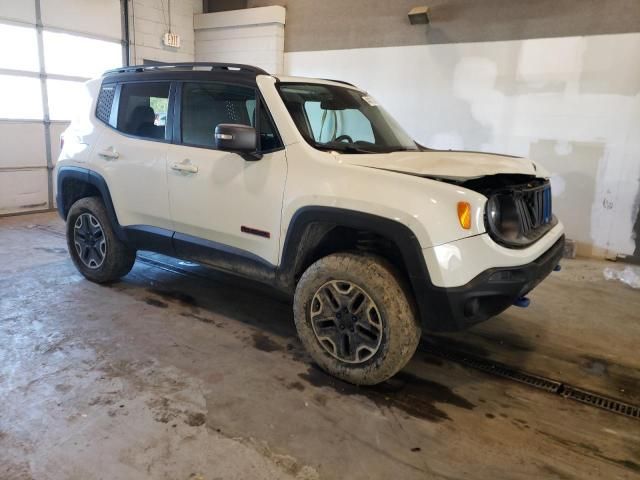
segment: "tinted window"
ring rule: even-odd
[[[125,133],[145,138],[156,139],[164,139],[168,107],[169,89],[171,85],[167,82],[159,82],[157,83],[145,83],[123,84],[121,89],[117,129]]]
[[[183,89],[182,112],[182,137],[183,143],[196,146],[215,147],[215,128],[222,123],[248,125],[256,128],[256,93],[254,89],[246,87],[211,83],[185,83]],[[280,143],[272,123],[264,109],[261,109],[260,122],[260,133],[261,150],[266,151],[280,147]]]

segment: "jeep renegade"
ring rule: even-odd
[[[68,250],[77,268],[87,279],[100,283],[114,281],[130,272],[138,250],[148,250],[196,262],[269,284],[292,296],[295,326],[304,346],[321,369],[354,384],[375,384],[390,378],[407,363],[417,348],[422,332],[460,330],[492,317],[519,301],[557,266],[563,252],[563,227],[553,214],[549,175],[541,166],[525,159],[495,154],[432,150],[415,143],[368,92],[341,81],[276,76],[247,65],[197,64],[121,67],[85,84],[84,103],[63,136],[63,147],[56,168],[57,207],[67,226]]]

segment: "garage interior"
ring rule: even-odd
[[[424,479],[563,479],[640,478],[640,54],[640,3],[636,0],[427,0],[420,2],[401,0],[0,0],[0,229],[0,479]],[[55,212],[54,169],[60,150],[60,136],[72,119],[82,83],[119,66],[179,62],[228,62],[254,65],[274,74],[339,79],[354,83],[371,93],[419,143],[435,149],[498,152],[532,159],[550,170],[555,213],[564,224],[568,241],[562,266],[531,292],[529,308],[512,307],[499,316],[461,333],[425,335],[411,363],[391,380],[374,387],[358,387],[336,380],[315,367],[297,338],[290,302],[266,287],[186,261],[140,251],[133,271],[119,282],[102,286],[87,281],[74,267],[67,250],[64,221]],[[407,13],[417,6],[429,6],[428,23],[412,24]],[[179,46],[165,46],[165,33],[177,35]],[[606,277],[626,270],[626,282]]]

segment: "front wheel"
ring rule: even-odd
[[[103,283],[114,281],[127,274],[133,266],[136,256],[136,251],[128,247],[118,239],[112,227],[103,202],[98,197],[86,197],[77,201],[71,206],[67,219],[67,242],[70,255],[77,269],[88,279],[94,282]]]
[[[348,382],[361,385],[372,385],[387,380],[405,366],[415,352],[421,335],[421,330],[416,318],[414,304],[394,267],[384,259],[373,255],[352,253],[337,253],[320,259],[307,269],[298,283],[294,298],[294,316],[297,330],[302,343],[318,365],[327,372]]]

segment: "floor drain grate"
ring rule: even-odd
[[[504,378],[512,380],[529,385],[533,387],[553,393],[558,393],[562,387],[562,383],[554,380],[521,371],[500,363],[448,349],[444,350],[430,345],[426,345],[427,351],[435,355],[472,368]]]
[[[635,406],[624,402],[571,386],[564,385],[561,394],[564,397],[618,414],[633,418],[640,419],[640,406]]]
[[[630,418],[640,419],[640,406],[634,405],[566,384],[560,381],[528,373],[497,362],[447,348],[442,348],[430,343],[423,343],[425,351],[434,355],[483,372],[525,384],[588,405]]]

